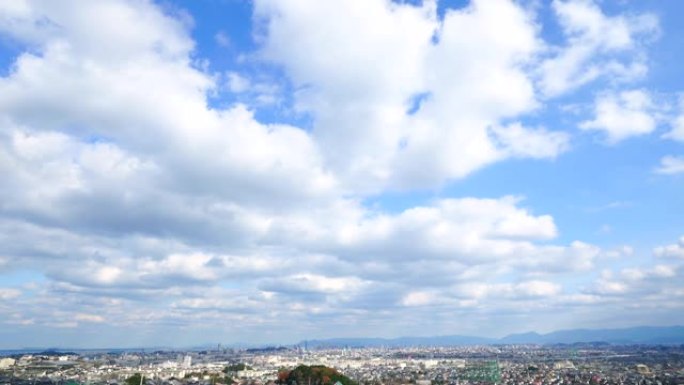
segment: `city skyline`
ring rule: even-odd
[[[0,349],[40,346],[98,347],[189,346],[207,342],[262,344],[326,338],[467,335],[499,338],[515,332],[684,325],[684,166],[684,26],[679,21],[684,3],[610,0],[452,0],[448,1],[164,0],[41,1],[19,0],[0,4]]]

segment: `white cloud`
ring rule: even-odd
[[[654,113],[654,107],[650,95],[642,90],[622,91],[618,94],[610,93],[599,95],[596,99],[594,109],[595,116],[593,120],[582,122],[579,127],[583,130],[593,130],[605,132],[608,143],[614,144],[630,137],[648,134],[655,130],[657,122]]]
[[[241,106],[219,111],[206,108],[206,93],[215,87],[213,78],[193,67],[188,59],[193,45],[184,27],[145,2],[138,8],[116,2],[99,2],[78,9],[84,14],[111,15],[107,12],[112,6],[121,19],[103,21],[97,28],[85,28],[93,23],[93,18],[82,18],[66,11],[69,6],[33,5],[29,7],[36,16],[60,26],[56,33],[43,35],[38,54],[24,53],[18,58],[13,71],[0,82],[0,105],[4,114],[3,124],[21,135],[39,136],[40,131],[61,136],[81,147],[96,147],[97,151],[113,148],[154,158],[165,171],[166,183],[178,185],[173,188],[211,188],[212,192],[228,199],[250,199],[261,195],[268,202],[273,194],[286,191],[291,182],[296,196],[306,185],[330,191],[335,178],[324,171],[316,146],[304,131],[284,125],[262,125],[255,121],[251,113]],[[110,50],[98,49],[112,32],[108,23],[121,22],[111,27],[121,31],[121,25],[131,24],[131,30],[111,38],[124,61],[119,61]],[[78,173],[83,164],[72,162],[65,150],[63,162],[69,167],[58,167]],[[90,142],[92,137],[102,138],[109,147]],[[267,186],[280,180],[280,189],[271,189]],[[248,193],[249,185],[262,193]],[[22,21],[29,28],[33,21],[29,18]],[[241,185],[243,191],[235,192],[235,185]],[[97,47],[91,46],[92,40],[98,41]],[[135,35],[146,36],[141,41]],[[58,183],[55,193],[61,193]],[[149,23],[138,23],[148,19]]]
[[[661,159],[660,166],[656,168],[655,172],[661,174],[677,174],[684,173],[684,157],[676,156],[666,156]]]
[[[623,268],[617,272],[609,269],[603,271],[599,279],[590,287],[584,291],[588,294],[603,296],[608,296],[610,300],[618,304],[625,303],[630,307],[641,309],[647,307],[657,308],[661,306],[668,306],[671,301],[677,301],[675,293],[679,291],[679,286],[684,272],[682,264],[672,263],[666,264],[649,262],[640,266]],[[665,258],[680,259],[684,257],[684,237],[677,244],[655,247],[653,253],[656,258]],[[648,298],[647,302],[642,300]]]
[[[595,290],[594,288],[595,293],[603,295],[608,295],[623,294],[627,292],[628,288],[625,283],[612,281],[603,280],[596,284]]]
[[[468,307],[484,307],[501,300],[513,300],[517,301],[536,300],[558,296],[562,290],[561,285],[552,282],[536,280],[513,283],[487,283],[471,282],[464,284],[459,284],[443,290],[411,290],[400,299],[400,305],[409,307],[432,306],[436,305],[445,306],[453,306],[457,308]]]
[[[85,4],[72,0],[59,4],[38,4],[33,1],[21,1],[3,4],[0,10],[0,30],[16,39],[36,45],[53,54],[58,45],[71,50],[80,57],[96,57],[108,61],[113,65],[123,64],[133,55],[147,55],[153,53],[169,60],[183,60],[194,44],[186,32],[186,26],[181,20],[165,15],[152,3],[143,1],[133,4],[115,0],[106,0],[95,3]],[[76,6],[81,12],[71,12]],[[128,26],[125,30],[121,28],[122,24]],[[26,55],[21,59],[28,59],[31,55]],[[104,40],[109,44],[101,44]]]
[[[93,314],[80,313],[73,316],[76,321],[86,322],[97,323],[101,323],[105,321],[105,318],[99,315]]]
[[[663,135],[663,137],[669,139],[684,142],[684,95],[680,95],[679,100],[679,107],[674,117],[670,121],[671,130]]]
[[[634,254],[634,251],[632,247],[626,245],[614,249],[608,250],[607,250],[602,254],[607,258],[621,258],[628,257]],[[612,228],[611,230],[610,228],[608,232],[612,232]]]
[[[297,274],[292,276],[281,278],[262,284],[261,288],[266,291],[275,292],[282,292],[336,294],[352,294],[357,292],[369,283],[362,280],[356,277],[333,277],[311,274]]]
[[[674,120],[672,125],[673,127],[671,131],[665,135],[665,137],[679,141],[684,141],[684,113]]]
[[[541,64],[539,69],[541,90],[548,96],[555,96],[576,88],[603,76],[607,77],[613,81],[632,81],[643,77],[647,71],[645,56],[641,51],[641,46],[651,37],[657,34],[659,28],[657,18],[650,14],[606,16],[593,0],[554,0],[552,4],[554,12],[560,23],[567,42],[563,48],[551,48],[556,53]],[[630,60],[618,58],[617,53],[629,52]]]
[[[569,146],[569,135],[563,132],[551,132],[542,128],[534,129],[528,129],[517,123],[502,127],[496,127],[492,129],[497,141],[499,142],[504,150],[512,156],[528,157],[533,158],[553,158],[566,151]]]
[[[16,298],[20,296],[21,295],[21,291],[16,289],[8,288],[0,288],[0,300],[7,300]]]
[[[560,285],[552,282],[537,280],[533,280],[516,283],[473,283],[456,286],[455,291],[458,295],[473,299],[482,300],[486,298],[501,298],[524,299],[555,296],[560,293],[562,289]]]
[[[433,304],[437,298],[436,297],[435,293],[423,291],[414,291],[409,293],[402,298],[401,303],[404,306],[423,306]]]
[[[235,72],[228,72],[227,75],[227,82],[228,88],[231,92],[236,93],[242,93],[248,90],[251,85],[249,79],[246,78]]]
[[[663,258],[680,258],[684,259],[684,236],[680,238],[678,243],[669,245],[656,247],[653,252],[656,257]]]
[[[311,247],[322,247],[328,252],[339,253],[353,259],[379,258],[400,259],[425,258],[452,259],[468,263],[477,263],[479,259],[487,260],[511,257],[520,253],[528,254],[536,248],[530,241],[551,239],[556,236],[557,230],[552,217],[546,215],[534,216],[526,210],[517,207],[518,199],[513,197],[506,197],[499,199],[481,199],[469,198],[440,200],[429,206],[411,208],[395,215],[374,214],[370,212],[360,212],[355,220],[350,218],[328,229],[310,225],[302,229],[314,228],[316,233],[300,233],[292,228],[283,235],[292,239],[311,239]]]
[[[520,294],[520,295],[532,297],[546,297],[553,296],[559,294],[561,290],[561,286],[557,284],[552,282],[542,281],[529,281],[518,284],[513,287],[513,290]]]
[[[531,80],[524,69],[541,47],[531,15],[509,0],[475,1],[464,9],[448,11],[442,20],[437,19],[434,2],[425,2],[421,7],[375,0],[338,3],[333,7],[323,2],[312,7],[308,2],[256,1],[256,11],[265,26],[263,57],[283,65],[299,90],[295,95],[298,109],[311,113],[314,118],[313,135],[321,146],[325,159],[345,183],[358,192],[375,192],[386,187],[401,188],[440,184],[450,179],[463,177],[486,165],[510,157],[553,158],[565,149],[567,140],[563,134],[512,127],[501,131],[500,140],[491,137],[489,127],[497,125],[502,118],[514,117],[532,110],[538,106]],[[425,96],[414,106],[417,95]]]
[[[176,253],[157,258],[135,257],[124,255],[113,257],[100,257],[99,260],[77,261],[73,264],[63,262],[56,268],[47,270],[48,275],[54,279],[83,287],[100,288],[126,288],[132,291],[138,289],[190,286],[211,286],[222,280],[247,280],[265,276],[271,276],[296,270],[297,263],[307,263],[310,269],[318,269],[322,262],[314,256],[299,256],[296,261],[288,261],[283,257],[252,254],[243,256],[235,255],[214,255],[197,252],[190,253]],[[336,278],[330,278],[333,283]],[[68,269],[63,267],[69,265]]]

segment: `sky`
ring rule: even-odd
[[[80,348],[292,343],[312,338],[465,335],[498,337],[517,332],[684,324],[684,26],[684,2],[633,0],[473,0],[469,1],[311,0],[62,0],[0,1],[0,348],[55,347]]]

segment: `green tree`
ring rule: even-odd
[[[130,377],[125,380],[126,385],[140,385],[141,381],[141,375],[140,373],[136,373]],[[143,384],[146,385],[147,383],[147,379],[143,377]]]
[[[226,366],[223,371],[225,373],[235,372],[239,371],[250,370],[254,370],[249,366],[244,363],[238,363],[240,364],[229,365],[231,366]]]
[[[301,365],[290,371],[280,371],[278,377],[277,383],[284,385],[333,385],[339,381],[342,385],[358,385],[357,383],[339,372],[335,369],[319,365],[311,366]]]

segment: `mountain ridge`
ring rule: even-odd
[[[394,338],[335,338],[306,340],[299,342],[300,346],[307,346],[311,348],[338,347],[381,347],[438,346],[479,345],[515,344],[563,344],[600,342],[614,344],[684,344],[684,325],[659,327],[655,326],[642,326],[626,328],[604,329],[566,329],[545,333],[530,332],[510,334],[500,338],[495,338],[461,335],[450,335],[421,337],[409,336]]]

